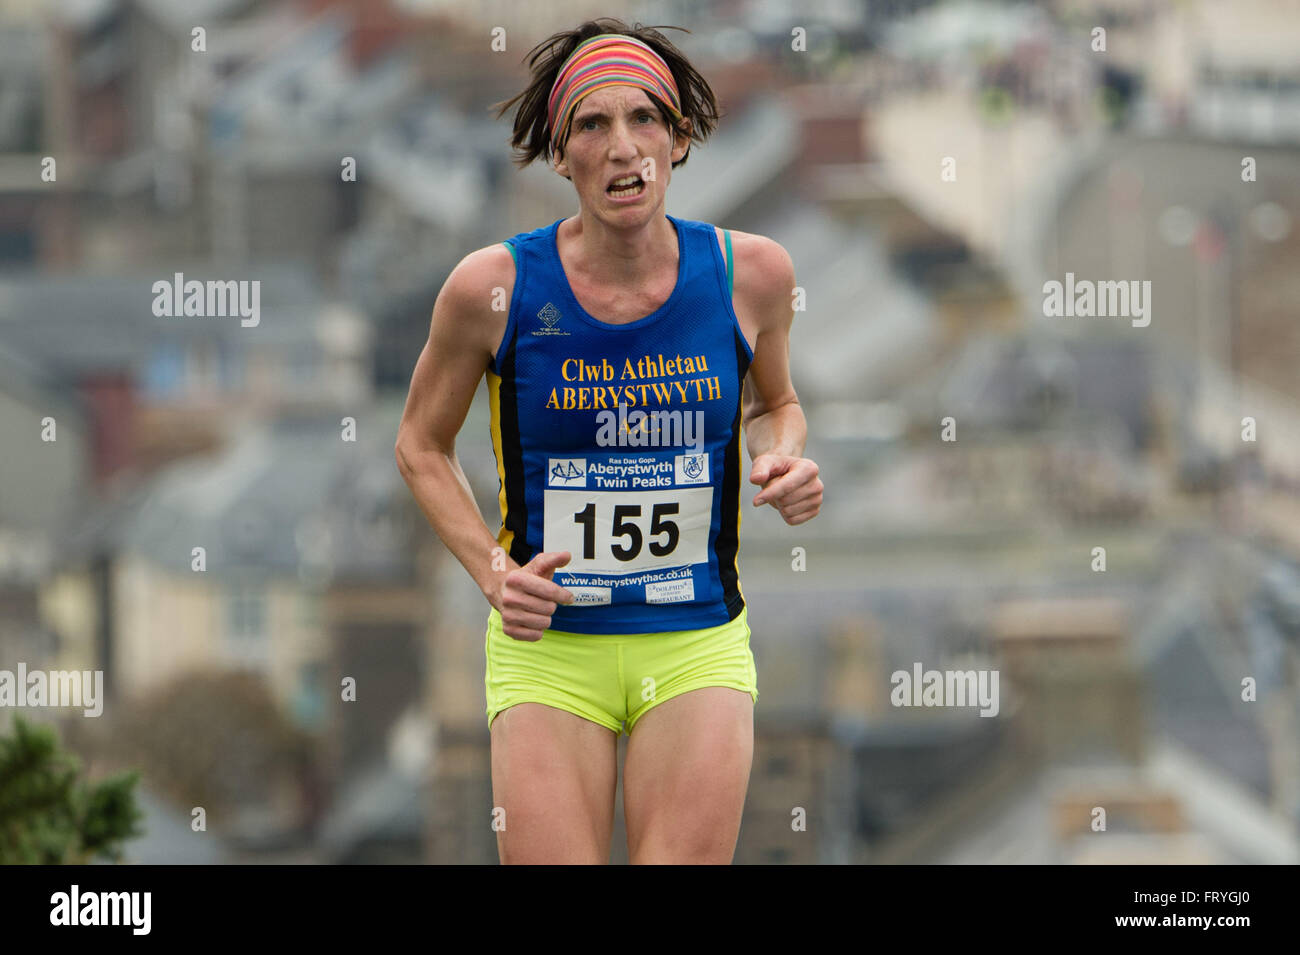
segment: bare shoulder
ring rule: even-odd
[[[455,267],[447,278],[443,291],[454,305],[458,306],[457,311],[491,308],[493,296],[504,297],[507,305],[513,288],[515,273],[515,267],[512,254],[501,242],[468,253]]]
[[[730,229],[732,237],[735,294],[753,305],[756,311],[766,312],[769,305],[774,305],[779,301],[789,301],[795,281],[794,267],[791,257],[781,244],[766,236]],[[715,226],[720,246],[724,246],[721,228]]]
[[[515,278],[515,266],[512,254],[501,242],[468,253],[452,270],[442,287],[435,310],[435,325],[442,324],[446,331],[468,338],[493,355],[504,334]]]

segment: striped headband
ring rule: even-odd
[[[581,98],[596,90],[615,85],[638,86],[658,99],[677,123],[682,119],[679,93],[671,71],[660,55],[642,40],[622,34],[602,34],[585,40],[576,47],[558,73],[548,100],[548,119],[551,131],[551,147],[553,153]]]

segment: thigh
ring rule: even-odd
[[[497,831],[499,856],[503,864],[608,864],[613,825],[617,776],[617,734],[603,726],[569,712],[545,704],[528,702],[510,706],[495,716],[491,724],[491,759],[494,811],[505,825]]]
[[[639,719],[630,734],[624,768],[624,804],[631,863],[730,863],[734,855],[752,762],[753,742],[753,699],[750,693],[730,687],[708,686],[687,691],[657,704]]]
[[[615,805],[618,739],[625,709],[618,672],[618,646],[596,637],[547,630],[539,642],[518,641],[505,635],[496,609],[490,613],[485,645],[487,712],[490,727],[493,790],[499,854],[503,862],[544,863],[567,862],[608,863]]]

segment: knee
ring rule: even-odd
[[[608,844],[602,848],[596,840],[575,838],[556,843],[548,840],[498,839],[498,854],[501,865],[609,865]]]
[[[678,838],[668,839],[658,837],[641,839],[637,845],[629,847],[629,863],[636,865],[730,865],[734,859],[735,839],[716,833],[691,835],[685,834]]]

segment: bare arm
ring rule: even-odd
[[[435,301],[429,337],[417,361],[394,448],[398,468],[432,527],[474,580],[491,605],[501,612],[506,634],[523,639],[539,639],[558,601],[571,602],[573,595],[548,579],[555,567],[567,562],[556,555],[539,554],[523,569],[504,552],[482,518],[455,451],[455,441],[477,389],[503,333],[507,312],[493,311],[494,289],[513,287],[514,267],[509,251],[498,245],[471,253],[452,272]]]
[[[504,324],[504,316],[491,314],[491,288],[502,281],[500,257],[485,248],[466,257],[452,272],[438,295],[433,311],[429,337],[417,361],[397,436],[395,454],[399,470],[433,529],[462,564],[495,607],[502,573],[492,569],[493,551],[499,544],[484,522],[455,451],[455,441],[483,375]],[[500,248],[500,254],[509,259],[509,251]],[[505,265],[513,278],[513,263]]]
[[[793,314],[792,297],[795,284],[794,266],[784,247],[762,236],[746,236],[736,258],[736,285],[747,309],[759,319],[753,358],[744,384],[745,402],[744,422],[746,443],[753,465],[749,481],[763,486],[754,499],[755,506],[771,502],[791,525],[811,519],[820,509],[823,488],[816,463],[803,456],[807,434],[806,419],[791,380],[789,364],[789,343]]]

